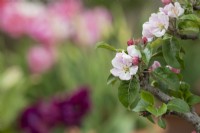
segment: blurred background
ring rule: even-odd
[[[143,129],[148,129],[147,133],[152,132],[152,133],[159,132],[157,127],[152,128],[153,125],[137,114],[126,110],[119,102],[117,96],[117,87],[105,84],[111,67],[111,60],[115,54],[102,49],[96,49],[96,43],[100,41],[104,41],[118,48],[125,48],[128,39],[141,37],[142,25],[149,17],[152,12],[157,12],[158,7],[163,4],[158,0],[117,0],[113,1],[103,0],[0,0],[0,132],[3,133],[100,133],[136,133]],[[183,72],[186,81],[190,83],[194,92],[198,95],[200,84],[200,70],[199,65],[200,55],[198,42],[188,41],[183,44],[188,51],[185,57],[186,61],[186,68]]]

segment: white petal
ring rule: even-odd
[[[127,49],[128,54],[133,57],[137,57],[141,58],[141,54],[139,50],[137,50],[135,45],[130,45],[132,46],[128,46]]]
[[[132,57],[131,56],[126,54],[125,52],[123,55],[123,65],[126,66],[131,66],[132,64]]]
[[[128,72],[126,73],[124,72],[120,74],[119,78],[122,80],[130,80],[131,78],[130,72],[129,74]]]
[[[114,67],[119,69],[123,69],[123,60],[122,53],[117,53],[115,57],[112,61],[113,68]]]
[[[130,75],[135,75],[136,74],[138,70],[138,66],[133,66],[129,69],[130,71]]]
[[[123,70],[121,70],[114,68],[110,70],[111,74],[116,77],[118,77],[122,71]]]

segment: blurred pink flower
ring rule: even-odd
[[[2,29],[9,34],[14,37],[18,37],[22,35],[24,32],[24,25],[23,25],[25,20],[23,16],[17,11],[17,3],[13,2],[9,2],[5,4],[4,4],[1,10],[1,14],[0,15],[1,19],[0,23],[1,29]]]
[[[28,53],[27,60],[28,58],[28,64],[31,71],[31,72],[36,73],[42,73],[50,69],[54,63],[55,59],[54,54],[52,50],[52,49],[41,46],[37,46],[32,48],[31,48]]]
[[[55,40],[54,39],[52,30],[50,25],[49,20],[47,16],[39,16],[38,18],[34,19],[30,22],[30,25],[28,29],[27,27],[27,34],[34,39],[41,43],[46,45],[50,45],[54,43]]]
[[[98,41],[105,35],[109,32],[111,25],[111,16],[108,12],[108,11],[102,8],[97,8],[93,10],[89,10],[81,14],[80,15],[78,19],[77,19],[74,27],[76,28],[75,30],[75,34],[74,39],[76,43],[86,45],[93,45]]]
[[[161,0],[163,4],[166,4],[164,5],[171,3],[171,0]]]
[[[59,1],[50,3],[48,7],[49,12],[57,14],[61,14],[59,15],[66,17],[68,19],[70,19],[78,14],[80,14],[80,12],[81,12],[83,8],[82,6],[82,2],[79,0],[62,0],[64,1]]]

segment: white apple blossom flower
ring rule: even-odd
[[[120,53],[117,53],[115,57],[112,61],[112,64],[114,68],[109,71],[115,76],[118,77],[122,80],[130,80],[132,76],[136,74],[138,70],[138,66],[134,65],[133,65],[132,61],[132,57],[124,52]]]
[[[162,12],[170,17],[175,18],[179,17],[179,16],[183,15],[184,11],[185,10],[181,7],[180,3],[176,2],[175,1],[174,5],[171,3],[167,5],[163,8],[158,9],[161,11],[159,12]]]
[[[160,13],[155,14],[157,13],[153,13],[150,17],[149,20],[150,21],[143,24],[143,29],[142,33],[143,37],[147,37],[148,41],[151,41],[155,35],[155,37],[162,37],[166,32],[169,26],[169,17],[163,13],[159,12]]]

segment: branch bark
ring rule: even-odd
[[[145,73],[145,74],[140,83],[142,89],[151,93],[155,96],[161,101],[167,104],[169,101],[173,99],[173,97],[171,97],[168,95],[164,93],[158,89],[153,87],[149,84],[149,74]],[[197,113],[193,111],[189,111],[191,112],[185,113],[173,112],[173,116],[174,115],[178,116],[184,119],[193,124],[195,128],[197,133],[200,133],[200,118],[197,114]]]

